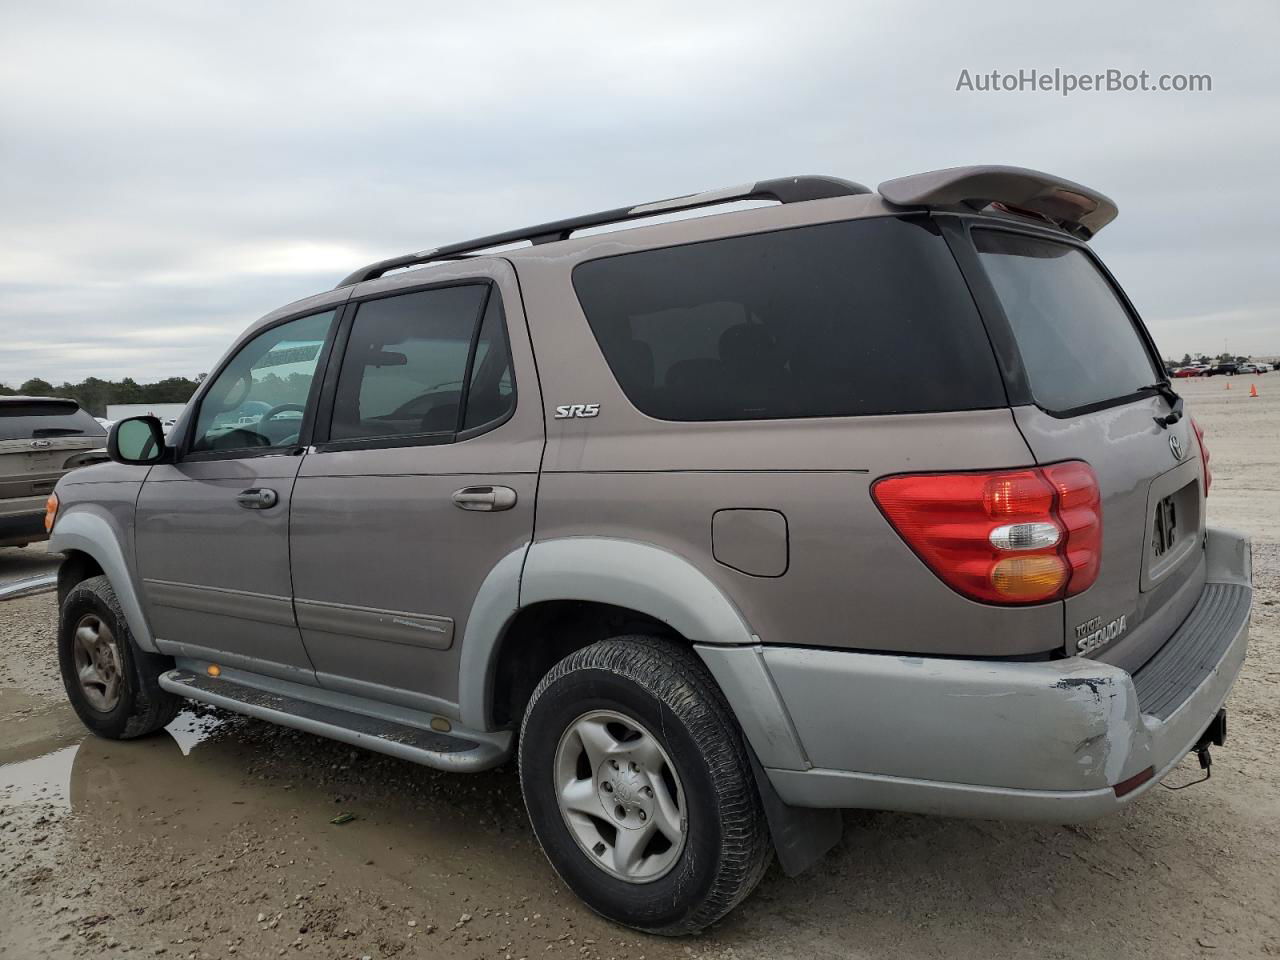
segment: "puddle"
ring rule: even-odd
[[[326,856],[348,866],[364,865],[371,847],[382,850],[381,867],[410,875],[428,858],[436,870],[461,869],[509,878],[512,870],[540,877],[545,870],[525,827],[514,770],[458,778],[305,735],[199,707],[183,711],[160,735],[132,741],[111,741],[88,734],[68,705],[37,698],[13,688],[0,688],[0,803],[51,804],[97,830],[126,831],[138,841],[157,833],[180,847],[199,846],[250,825],[315,850],[320,839]],[[356,820],[339,828],[328,821],[340,812],[354,812]]]
[[[98,739],[87,732],[67,703],[52,704],[13,688],[0,688],[0,799],[10,804],[51,803],[73,812],[73,792],[81,802],[94,802],[97,791],[107,783],[118,783],[118,772],[107,768],[113,763],[103,748],[109,744],[118,746],[116,765],[127,762],[129,745]],[[226,722],[225,715],[184,711],[165,729],[168,736],[152,737],[186,757]],[[177,768],[166,775],[170,777],[180,774]],[[84,747],[87,757],[78,757]]]
[[[574,936],[607,946],[608,955],[668,958],[663,945],[626,936],[588,913],[551,871],[528,830],[514,768],[467,776],[441,773],[309,735],[199,707],[182,712],[163,734],[121,743],[88,735],[66,704],[41,703],[14,690],[0,690],[0,809],[19,815],[0,839],[0,875],[20,876],[25,890],[55,910],[51,925],[16,914],[31,945],[53,929],[93,942],[108,935],[154,948],[158,931],[168,943],[236,943],[242,956],[278,955],[318,936],[329,950],[304,956],[427,955],[454,960],[476,956],[477,940],[519,956],[540,955]],[[62,904],[84,913],[104,926],[65,928]],[[6,910],[16,902],[0,900],[0,954],[4,954]],[[129,914],[111,908],[121,890],[129,890]],[[430,954],[416,950],[415,935],[432,937]],[[43,827],[48,814],[63,825],[56,833]],[[331,821],[344,812],[355,817],[337,825]]]
[[[194,748],[205,741],[229,719],[224,715],[210,712],[199,714],[185,710],[167,726],[166,730],[176,742],[184,756],[189,756]]]
[[[0,765],[0,800],[7,804],[51,803],[70,811],[70,785],[71,771],[79,745],[70,745],[31,759]]]

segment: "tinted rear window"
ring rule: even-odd
[[[622,255],[583,263],[573,271],[574,286],[589,323],[618,382],[632,403],[646,414],[663,419],[690,421],[865,415],[986,408],[1005,404],[1003,388],[984,328],[947,245],[928,220],[881,218],[812,226]]]
[[[1076,247],[1035,237],[991,230],[975,230],[972,235],[982,262],[1011,325],[1034,398],[1042,408],[1059,412],[1101,403],[1128,396],[1162,378],[1163,372],[1156,369],[1132,318],[1110,284],[1085,252]]]
[[[56,438],[66,436],[106,437],[106,431],[85,411],[73,403],[52,401],[17,401],[5,402],[0,399],[0,440]]]

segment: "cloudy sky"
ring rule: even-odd
[[[988,3],[855,3],[721,4],[431,3],[3,3],[0,21],[0,382],[132,376],[140,381],[207,371],[245,324],[278,305],[327,287],[366,261],[527,223],[742,182],[797,173],[830,173],[873,185],[902,174],[966,163],[1006,163],[1049,170],[1098,188],[1117,200],[1122,214],[1094,243],[1128,290],[1167,356],[1195,350],[1280,354],[1280,258],[1275,167],[1280,152],[1279,3]],[[957,93],[961,70],[1211,74],[1208,93]]]

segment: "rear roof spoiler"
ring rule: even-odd
[[[1108,197],[1083,185],[1044,173],[1020,167],[989,165],[977,165],[951,168],[893,179],[880,184],[877,191],[888,202],[902,206],[936,206],[964,204],[980,209],[992,203],[1001,204],[1016,212],[1026,212],[1046,218],[1071,233],[1087,240],[1114,219],[1118,212],[1116,204]]]

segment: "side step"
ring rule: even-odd
[[[210,704],[221,708],[442,770],[461,772],[473,772],[492,768],[504,762],[508,754],[501,742],[469,738],[458,734],[425,729],[388,719],[355,712],[256,687],[225,676],[215,678],[178,667],[161,675],[158,682],[162,688],[176,695]]]

